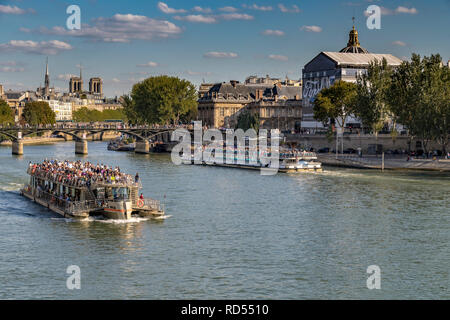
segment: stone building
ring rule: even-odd
[[[91,78],[89,82],[89,93],[93,95],[96,95],[103,96],[103,84],[102,79],[98,77],[93,77],[95,78]]]
[[[198,119],[204,124],[210,127],[221,127],[232,128],[236,125],[239,114],[245,110],[256,113],[260,116],[261,127],[268,128],[276,128],[292,130],[300,126],[301,114],[301,86],[283,86],[280,82],[275,85],[268,85],[241,83],[233,80],[228,83],[217,83],[210,86],[209,90],[203,93],[198,101]]]
[[[270,90],[266,90],[263,96],[246,106],[247,110],[254,114],[258,114],[260,122],[260,128],[270,129],[277,128],[281,130],[299,131],[301,126],[302,112],[301,87],[297,86],[284,86],[278,83]]]
[[[80,77],[71,77],[69,81],[69,93],[73,94],[78,93],[82,93],[83,91],[83,80],[81,76],[81,71],[80,73]]]
[[[303,91],[303,111],[302,128],[313,131],[323,127],[322,123],[315,121],[313,113],[313,103],[319,91],[330,86],[336,81],[343,80],[341,81],[357,82],[357,77],[366,72],[370,62],[377,61],[381,61],[385,58],[389,66],[399,66],[402,62],[402,60],[390,54],[375,54],[371,53],[366,49],[361,47],[358,37],[358,33],[354,26],[349,34],[349,40],[346,47],[337,52],[321,52],[304,66],[302,71]],[[358,123],[359,119],[351,119],[352,122]]]

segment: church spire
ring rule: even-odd
[[[45,78],[44,83],[45,81],[44,95],[49,95],[50,91],[50,81],[49,77],[48,62],[48,58],[47,56],[46,65],[46,69]]]

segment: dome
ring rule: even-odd
[[[361,47],[358,38],[358,33],[353,24],[353,27],[349,34],[349,40],[346,47],[340,50],[341,53],[360,53],[364,54],[365,53],[370,53],[365,48]]]

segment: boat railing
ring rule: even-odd
[[[144,203],[143,208],[149,208],[153,210],[162,210],[162,207],[160,201],[153,199],[148,198],[143,200]]]
[[[111,180],[111,178],[105,178],[101,176],[97,176],[89,178],[85,176],[68,176],[63,173],[54,173],[50,171],[45,171],[37,170],[30,166],[27,171],[28,174],[33,175],[39,178],[46,180],[81,188],[83,187],[87,187],[98,184],[105,184],[109,185],[122,184],[131,185],[141,187],[140,182],[136,183],[134,179],[131,175],[125,175],[119,178],[115,178],[115,180]]]
[[[71,201],[63,198],[57,195],[51,194],[47,192],[40,190],[35,190],[34,195],[30,189],[24,188],[23,192],[27,193],[33,196],[38,199],[46,202],[50,205],[71,214],[80,212],[84,212],[98,208],[98,204],[94,201],[90,200],[80,201]]]

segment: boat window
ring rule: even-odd
[[[128,198],[128,188],[121,187],[119,188],[112,188],[113,198],[116,200],[127,200]]]

